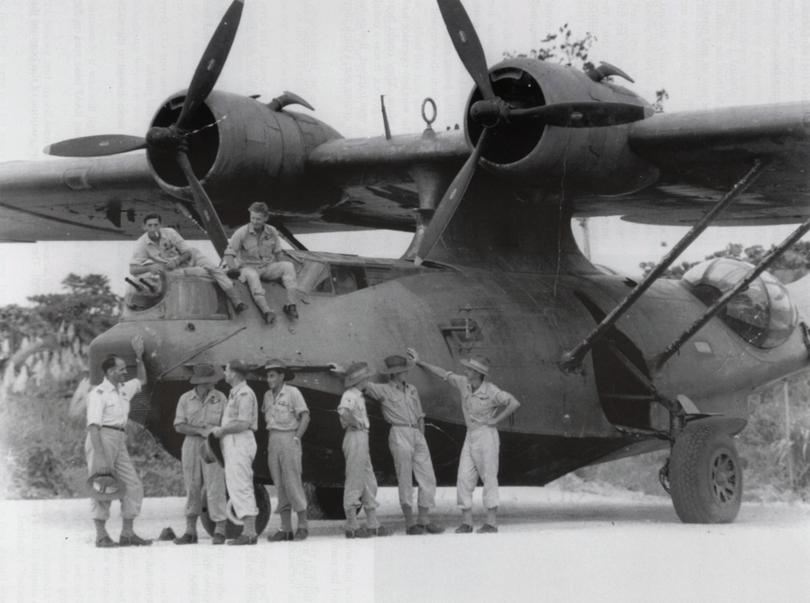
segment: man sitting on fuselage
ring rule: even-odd
[[[145,216],[143,220],[143,228],[145,232],[136,242],[130,265],[131,275],[151,274],[158,275],[164,272],[197,276],[211,276],[225,293],[233,305],[237,313],[246,309],[246,304],[238,296],[231,281],[223,269],[219,268],[198,250],[190,246],[176,230],[161,226],[161,218],[159,214],[152,213]]]
[[[224,258],[230,274],[238,270],[241,277],[248,285],[255,303],[261,312],[266,323],[271,324],[275,321],[275,314],[269,307],[261,280],[280,280],[287,291],[287,304],[283,306],[284,312],[292,319],[299,318],[296,304],[297,280],[294,266],[291,262],[278,259],[282,250],[280,238],[277,229],[266,223],[269,217],[269,209],[264,202],[255,202],[248,208],[250,215],[250,222],[237,229],[232,236],[224,253]]]

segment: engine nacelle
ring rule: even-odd
[[[547,126],[538,120],[523,119],[499,125],[492,129],[482,154],[485,168],[510,180],[532,186],[541,186],[546,190],[564,190],[617,194],[640,190],[658,179],[658,171],[653,165],[634,154],[627,144],[629,125],[593,128],[570,128]],[[595,82],[579,70],[533,59],[509,59],[495,66],[490,72],[494,93],[517,109],[565,102],[586,101],[619,102],[649,107],[648,103],[628,89],[606,82]],[[483,129],[469,117],[469,108],[483,96],[477,87],[471,94],[468,103],[466,134],[469,142],[474,146]]]
[[[314,147],[340,136],[333,128],[308,115],[281,110],[274,110],[252,98],[214,90],[195,114],[188,138],[188,155],[195,173],[201,181],[226,224],[245,222],[244,208],[252,201],[264,201],[271,205],[276,213],[308,213],[331,201],[320,194],[307,194],[301,181],[306,157]],[[160,187],[173,196],[190,198],[187,183],[173,154],[150,148],[148,152],[148,160]],[[167,127],[177,121],[186,92],[181,91],[168,99],[155,115],[151,125]],[[228,198],[232,204],[224,208],[217,200]]]

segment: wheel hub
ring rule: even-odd
[[[712,490],[715,500],[720,504],[727,504],[735,500],[737,493],[737,474],[735,465],[731,456],[724,452],[720,452],[713,458],[711,469],[711,478]]]

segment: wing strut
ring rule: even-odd
[[[676,353],[680,348],[687,341],[713,317],[726,306],[729,301],[737,294],[745,289],[782,254],[810,230],[810,218],[808,218],[781,243],[770,251],[750,273],[715,302],[712,306],[657,357],[655,369],[660,369],[666,361]]]
[[[641,296],[700,234],[706,229],[715,218],[758,178],[766,166],[766,162],[757,159],[751,168],[717,203],[713,208],[698,221],[655,267],[614,310],[609,313],[598,326],[594,328],[588,336],[575,347],[564,354],[560,362],[561,368],[568,373],[578,370],[586,354],[627,311]]]

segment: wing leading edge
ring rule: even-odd
[[[806,168],[810,163],[810,103],[803,102],[656,115],[628,127],[628,143],[633,152],[657,168],[661,174],[655,183],[640,191],[623,195],[567,194],[576,216],[619,216],[634,222],[668,225],[692,224],[742,176],[756,157],[770,161],[763,176],[725,212],[717,225],[758,225],[796,222],[810,217],[810,182]],[[144,153],[136,152],[117,156],[87,159],[27,161],[0,164],[0,241],[131,239],[140,234],[142,216],[153,211],[188,238],[205,238],[194,218],[192,205],[169,195],[156,186]],[[462,132],[426,133],[380,138],[334,139],[315,148],[307,159],[306,179],[322,179],[341,191],[340,199],[308,215],[278,216],[295,232],[339,230],[356,227],[413,230],[420,189],[427,181],[440,195],[470,152]],[[227,212],[242,219],[243,212]]]
[[[791,103],[728,108],[658,115],[630,126],[629,143],[633,151],[656,166],[661,174],[655,184],[638,192],[617,197],[583,196],[576,201],[577,214],[585,216],[620,215],[626,220],[642,223],[668,225],[690,225],[702,216],[751,166],[757,158],[769,162],[763,175],[725,211],[714,224],[729,226],[781,224],[803,221],[810,215],[810,102]]]

